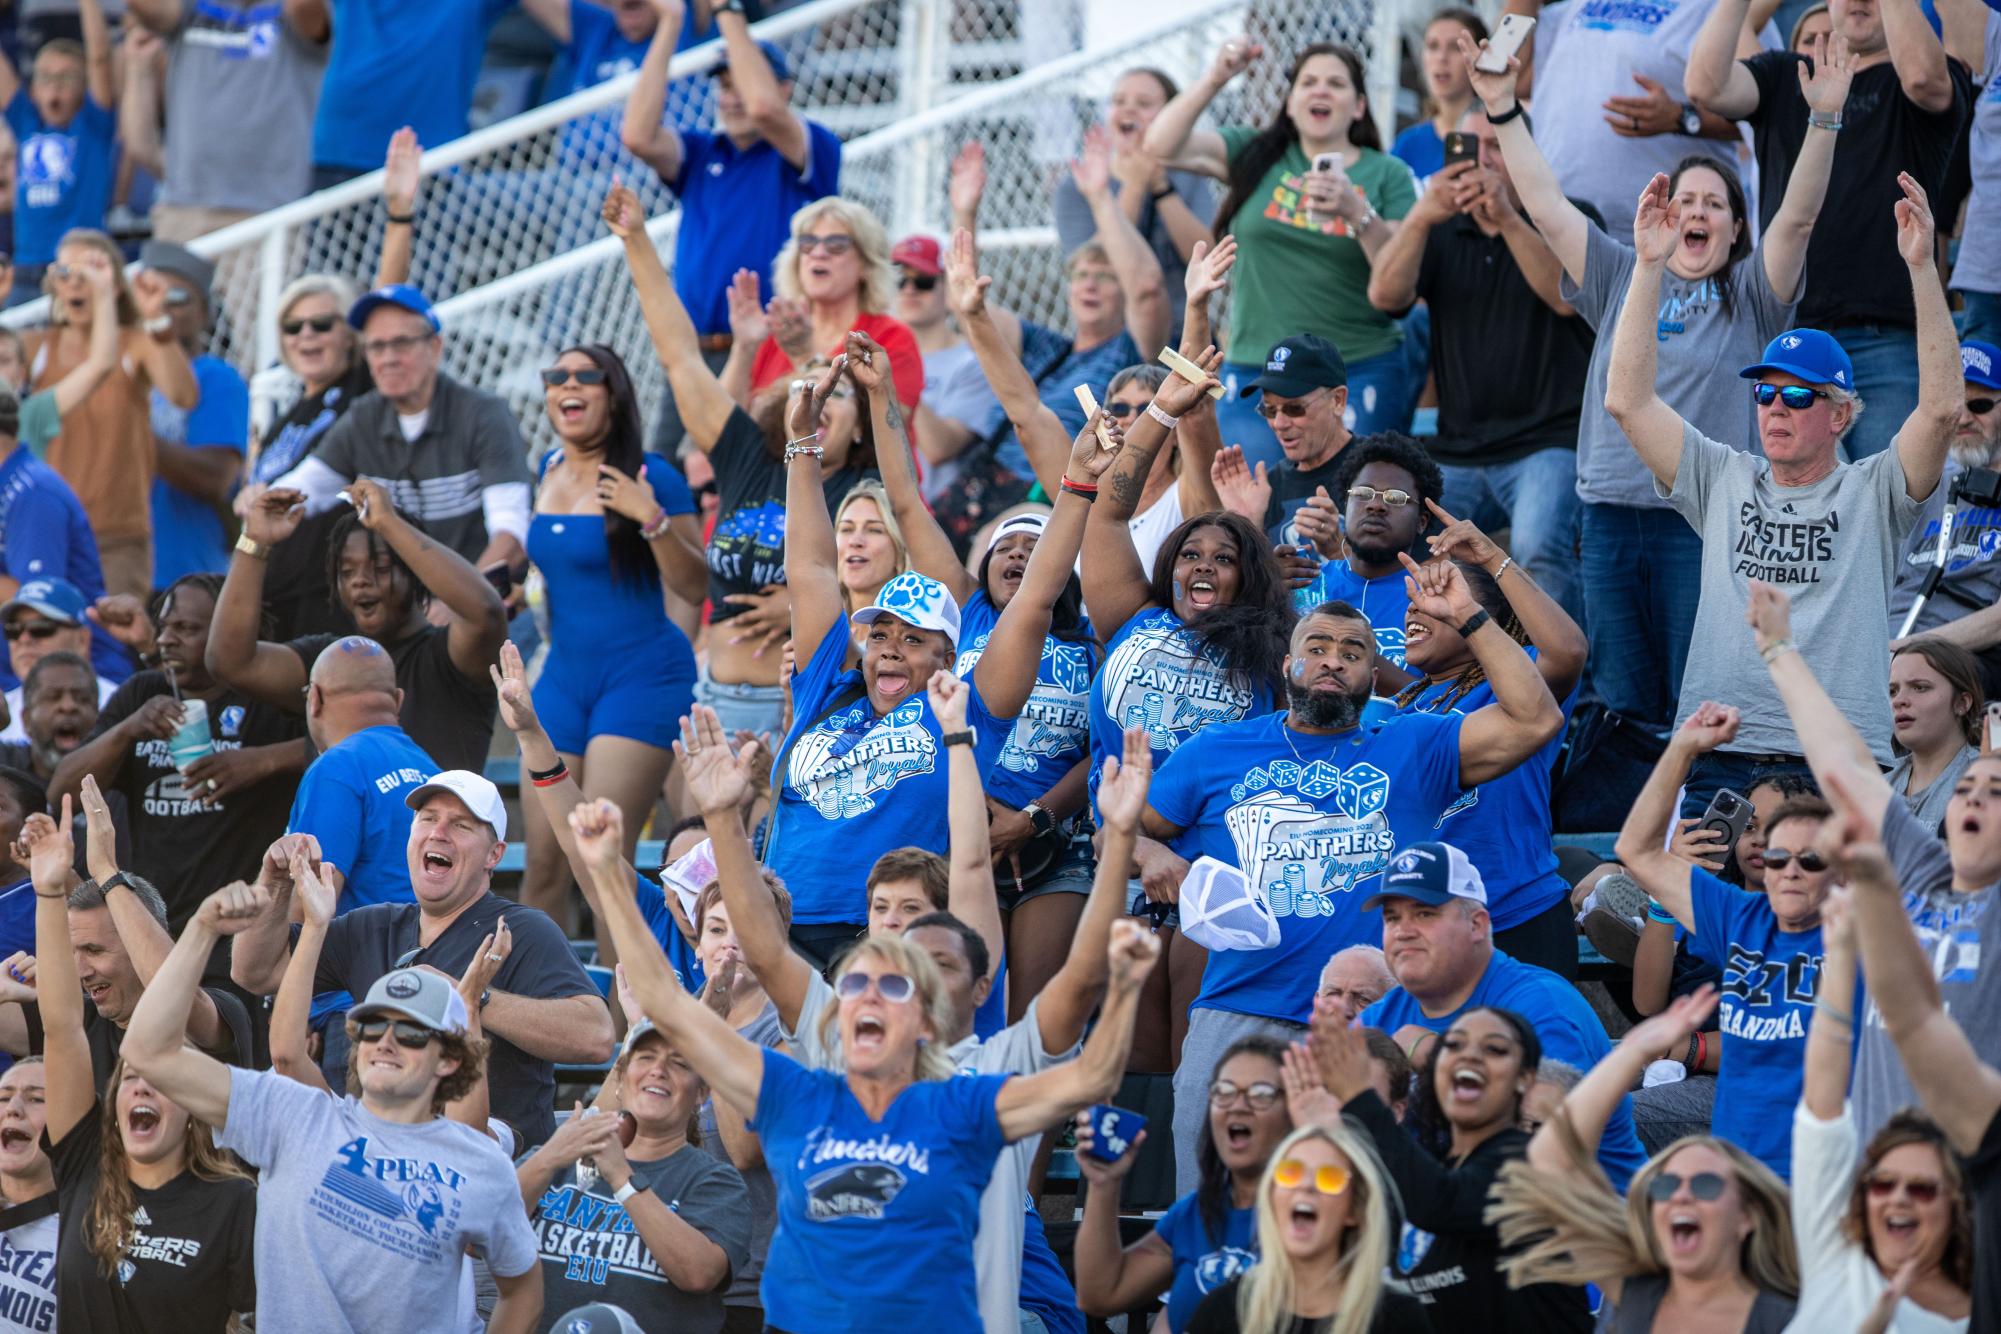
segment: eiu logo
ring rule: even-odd
[[[879,1163],[851,1163],[841,1165],[807,1180],[807,1217],[816,1222],[852,1217],[878,1220],[907,1183],[907,1176],[897,1167]]]
[[[1413,1271],[1423,1260],[1435,1240],[1434,1235],[1405,1222],[1403,1227],[1396,1259],[1398,1273],[1408,1274]]]
[[[1226,1246],[1203,1256],[1197,1261],[1196,1272],[1198,1287],[1205,1293],[1215,1290],[1252,1267],[1257,1261],[1256,1253],[1242,1248]]]

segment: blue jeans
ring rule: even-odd
[[[1860,421],[1849,431],[1843,442],[1848,459],[1858,462],[1887,448],[1917,405],[1917,352],[1914,330],[1882,325],[1861,325],[1827,330],[1847,352],[1855,370],[1855,390],[1862,398],[1866,409]]]
[[[1962,291],[1964,307],[1961,317],[1961,340],[2001,345],[2001,294]]]
[[[1456,517],[1469,520],[1490,532],[1506,527],[1510,530],[1509,552],[1574,619],[1583,620],[1578,577],[1579,502],[1576,493],[1576,453],[1572,447],[1547,448],[1511,462],[1481,466],[1443,465],[1445,488],[1441,504]]]
[[[1673,510],[1586,503],[1582,508],[1582,576],[1593,690],[1608,708],[1633,720],[1663,730],[1672,726],[1700,594],[1702,543],[1695,531]]]
[[[1401,346],[1381,355],[1348,363],[1348,404],[1343,421],[1356,434],[1407,430],[1413,395]],[[1271,468],[1280,467],[1284,457],[1270,426],[1256,411],[1263,395],[1258,390],[1239,398],[1240,392],[1263,374],[1263,363],[1228,363],[1221,368],[1225,397],[1217,406],[1218,425],[1223,443],[1241,445],[1248,465],[1264,462]]]

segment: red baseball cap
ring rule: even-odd
[[[891,252],[891,262],[896,265],[909,268],[919,273],[934,276],[939,275],[942,271],[940,242],[934,237],[919,234],[907,237],[896,243]]]

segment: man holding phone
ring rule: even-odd
[[[1484,109],[1476,102],[1447,141],[1447,160],[1374,262],[1368,295],[1376,309],[1400,317],[1422,298],[1431,309],[1430,357],[1439,400],[1438,435],[1429,445],[1445,474],[1444,507],[1487,530],[1510,529],[1512,555],[1575,618],[1581,605],[1577,559],[1576,439],[1594,335],[1559,294],[1561,264],[1524,215]]]

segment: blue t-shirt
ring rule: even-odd
[[[1253,1208],[1229,1209],[1221,1239],[1212,1235],[1204,1226],[1194,1192],[1177,1200],[1156,1222],[1155,1233],[1169,1247],[1173,1262],[1173,1281],[1167,1296],[1166,1309],[1170,1334],[1180,1334],[1205,1295],[1221,1287],[1253,1266],[1258,1258],[1255,1212]]]
[[[94,602],[106,592],[95,539],[85,510],[65,480],[19,445],[0,461],[0,568],[21,584],[40,578],[63,578],[75,585],[88,601]],[[132,659],[126,651],[93,622],[91,659],[100,676],[121,681],[133,673]],[[0,689],[12,689],[21,683],[4,654],[0,654]]]
[[[620,30],[611,9],[593,0],[569,0],[570,37],[560,78],[553,78],[546,100],[555,100],[618,78],[639,69],[651,40],[629,41]],[[573,167],[587,169],[620,163],[622,107],[615,105],[572,121],[564,127],[564,153]],[[683,130],[703,130],[712,122],[714,113],[713,79],[703,74],[674,79],[668,85],[663,121]],[[678,35],[677,53],[714,39],[713,26],[698,28],[691,14]]]
[[[1412,125],[1395,138],[1391,153],[1409,167],[1421,192],[1427,178],[1443,169],[1445,145],[1429,118]]]
[[[35,951],[35,897],[30,879],[24,877],[0,888],[0,961],[22,950],[31,954]]]
[[[18,143],[14,232],[14,262],[19,265],[45,265],[53,262],[61,235],[74,228],[102,229],[111,198],[116,130],[116,114],[86,95],[76,115],[66,127],[47,126],[33,102],[24,76],[20,89],[6,107],[5,118]]]
[[[333,39],[315,116],[312,153],[316,164],[363,171],[381,167],[391,135],[406,124],[428,150],[464,135],[489,29],[498,15],[514,7],[515,0],[330,0]]]
[[[808,1070],[780,1052],[766,1048],[754,1122],[777,1189],[777,1221],[760,1290],[766,1319],[774,1327],[797,1331],[954,1331],[980,1328],[972,1251],[982,1194],[1005,1142],[996,1110],[996,1097],[1009,1075],[967,1075],[912,1084],[896,1097],[879,1120],[869,1118],[839,1073]]]
[[[200,398],[192,410],[176,407],[156,388],[149,393],[153,433],[161,441],[198,448],[228,448],[240,456],[246,454],[249,425],[249,390],[243,378],[229,363],[205,354],[191,360]],[[151,500],[154,552],[153,575],[155,589],[164,588],[186,574],[225,572],[229,559],[229,545],[217,507],[170,484],[164,477],[154,477]]]
[[[1793,933],[1781,930],[1765,895],[1733,887],[1701,868],[1690,868],[1690,889],[1695,928],[1687,943],[1691,954],[1723,970],[1719,1020],[1722,1048],[1713,1115],[1713,1134],[1743,1148],[1789,1181],[1793,1110],[1801,1098],[1807,1036],[1822,971],[1823,949],[1820,926]]]
[[[1048,1334],[1085,1334],[1086,1326],[1071,1283],[1049,1244],[1041,1218],[1031,1196],[1024,1217],[1023,1260],[1018,1299],[1020,1308],[1040,1317]]]
[[[1550,777],[1566,735],[1562,730],[1519,767],[1466,791],[1440,818],[1434,837],[1461,849],[1480,873],[1488,895],[1488,908],[1493,930],[1504,931],[1536,917],[1569,894],[1569,885],[1560,875],[1551,832]],[[1453,685],[1445,681],[1426,688],[1404,712],[1432,715],[1442,706]],[[1463,716],[1495,702],[1492,689],[1484,680],[1453,705],[1450,712]],[[1561,704],[1566,725],[1580,695],[1580,683]],[[1527,653],[1534,659],[1537,651],[1529,646]]]
[[[346,879],[337,905],[339,913],[368,904],[414,901],[406,855],[413,813],[405,806],[406,791],[427,782],[438,768],[399,726],[382,725],[363,729],[324,751],[308,768],[299,785],[288,820],[287,833],[311,833],[319,842],[323,861],[337,867]]]
[[[795,924],[866,921],[867,909],[862,880],[877,858],[893,848],[912,846],[934,850],[947,848],[949,787],[940,729],[921,689],[880,718],[860,688],[861,672],[842,670],[851,632],[847,620],[839,618],[793,678],[794,726],[783,747],[785,766],[765,860],[792,892]],[[968,724],[976,734],[976,757],[984,781],[1012,730],[1012,719],[996,719],[969,678]],[[821,716],[838,697],[853,693],[854,702]]]
[[[1512,1010],[1530,1021],[1546,1055],[1588,1071],[1609,1053],[1611,1046],[1598,1015],[1573,985],[1554,972],[1521,962],[1496,950],[1468,1000],[1452,1012],[1435,1018],[1425,1015],[1418,1001],[1400,986],[1361,1013],[1359,1024],[1394,1034],[1409,1024],[1442,1034],[1465,1012],[1490,1006]],[[1623,1193],[1633,1175],[1647,1159],[1633,1127],[1630,1097],[1622,1097],[1602,1136],[1597,1158],[1617,1190]]]
[[[1395,573],[1370,580],[1354,573],[1345,559],[1325,561],[1313,582],[1293,592],[1293,606],[1302,614],[1327,601],[1345,601],[1365,616],[1371,624],[1380,656],[1398,668],[1405,667],[1405,617],[1409,603],[1404,571],[1399,568]]]
[[[1075,385],[1088,383],[1099,400],[1108,396],[1108,386],[1116,372],[1144,361],[1131,335],[1122,329],[1117,336],[1086,350],[1079,350],[1068,334],[1025,320],[1021,322],[1021,363],[1035,380],[1042,403],[1053,411],[1071,439],[1084,427],[1086,417],[1074,394]],[[1011,427],[998,442],[996,460],[1025,479],[1034,475],[1024,450]],[[996,404],[981,431],[983,437],[1001,429],[1008,422],[1005,410]]]
[[[1265,896],[1280,924],[1280,941],[1270,949],[1211,952],[1194,1006],[1306,1024],[1310,1017],[1313,987],[1305,984],[1334,953],[1353,944],[1381,944],[1381,918],[1360,906],[1399,847],[1430,837],[1440,814],[1459,796],[1459,718],[1402,717],[1378,728],[1357,728],[1333,737],[1292,732],[1278,714],[1206,728],[1179,748],[1155,776],[1148,802],[1159,815],[1194,836],[1193,852],[1238,867]]]
[[[825,126],[807,119],[808,145],[804,170],[797,169],[763,138],[742,151],[724,134],[690,130],[681,132],[684,151],[680,173],[671,184],[683,207],[676,245],[673,281],[699,334],[729,333],[726,295],[736,270],[743,267],[759,274],[761,295],[768,300],[774,293],[770,265],[790,237],[790,218],[801,206],[839,191],[841,140]]]
[[[1021,809],[1043,795],[1089,753],[1091,681],[1102,656],[1086,622],[1081,628],[1082,639],[1045,638],[1035,687],[1011,731],[987,786],[988,795],[1006,805]],[[962,613],[960,651],[954,672],[969,680],[1001,615],[983,587],[967,604]]]

